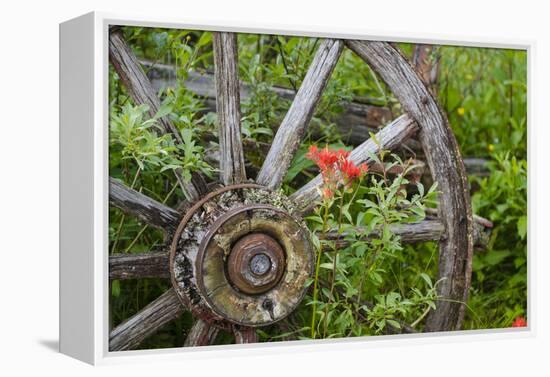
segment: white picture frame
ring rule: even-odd
[[[363,30],[323,30],[319,28],[279,25],[262,25],[230,23],[200,23],[184,19],[153,18],[93,12],[60,24],[60,352],[91,364],[106,364],[147,359],[166,360],[170,359],[224,357],[236,354],[292,353],[297,347],[304,351],[328,347],[340,349],[378,347],[399,342],[429,343],[534,336],[533,325],[535,321],[530,289],[528,300],[529,327],[522,329],[484,330],[361,338],[221,346],[197,348],[112,352],[108,351],[108,95],[108,30],[110,25],[123,25],[241,32],[391,41],[485,47],[522,49],[527,50],[530,73],[534,41],[472,39],[460,40],[451,36],[417,35],[384,31],[367,33]],[[532,259],[530,255],[528,265],[530,288],[533,278]],[[528,101],[531,102],[531,87],[528,86]]]

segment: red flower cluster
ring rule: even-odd
[[[522,317],[516,317],[512,324],[512,327],[527,327],[527,321]]]
[[[319,150],[317,146],[311,146],[306,157],[316,163],[320,170],[323,178],[324,185],[322,193],[325,198],[329,198],[333,196],[336,189],[341,185],[348,187],[357,179],[363,176],[368,170],[367,164],[362,164],[358,166],[352,161],[348,159],[350,153],[342,149],[336,150],[330,150],[327,145],[324,149]]]

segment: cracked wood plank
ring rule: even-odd
[[[170,278],[169,265],[169,254],[164,250],[159,252],[149,252],[133,254],[113,254],[109,256],[109,279],[117,279],[121,280],[130,279],[153,278]]]
[[[215,32],[213,36],[213,44],[215,68],[216,100],[216,105],[219,127],[220,165],[220,179],[226,185],[237,184],[246,180],[244,157],[240,121],[241,116],[238,71],[238,60],[237,37],[235,33]]]
[[[109,177],[109,198],[110,204],[127,214],[134,216],[144,223],[168,232],[176,227],[181,215],[175,210],[165,205],[158,202],[143,194],[128,187],[119,180]]]
[[[173,288],[171,288],[136,314],[123,322],[109,333],[109,351],[120,351],[134,349],[146,338],[154,333],[163,326],[176,318],[183,313],[184,309]]]

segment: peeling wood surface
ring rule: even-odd
[[[156,92],[152,86],[151,83],[143,71],[137,58],[124,38],[121,30],[115,28],[110,30],[109,41],[109,59],[111,63],[134,102],[139,105],[144,104],[149,105],[149,112],[151,116],[155,115],[160,107],[160,101]],[[175,173],[177,180],[188,199],[196,199],[201,195],[200,188],[195,186],[200,183],[200,178],[195,173],[191,182],[188,183],[184,182],[180,171],[176,170]],[[182,143],[181,135],[175,126],[167,117],[163,117],[158,120],[165,132],[171,134],[178,143]]]
[[[321,43],[291,106],[276,133],[271,148],[257,177],[256,182],[272,189],[278,189],[302,140],[304,133],[313,115],[316,106],[340,56],[344,44],[338,40],[325,39]]]
[[[110,204],[124,212],[135,217],[144,223],[160,229],[167,231],[175,229],[181,215],[175,210],[165,205],[158,202],[143,194],[128,187],[118,180],[109,177],[109,198]]]
[[[158,298],[152,302],[136,314],[122,323],[110,332],[109,339],[109,351],[120,351],[134,349],[146,338],[154,333],[163,326],[169,322],[175,319],[184,311],[184,307],[182,306],[173,289],[169,289]]]
[[[413,117],[421,129],[420,138],[432,175],[439,185],[440,218],[446,230],[446,235],[440,242],[439,265],[439,278],[445,278],[438,286],[438,294],[447,299],[466,303],[470,285],[473,248],[473,228],[472,215],[467,177],[458,146],[446,117],[429,91],[409,63],[396,48],[385,42],[357,41],[350,41],[345,42],[357,55],[367,62],[374,71],[378,73],[402,105],[405,111]],[[440,331],[460,329],[464,313],[464,304],[439,300],[436,311],[431,312],[427,320],[426,331]]]
[[[376,134],[376,138],[383,148],[390,150],[394,149],[414,134],[418,128],[413,119],[406,115],[402,115],[384,128]],[[321,175],[317,176],[289,197],[294,201],[299,209],[303,212],[307,212],[313,209],[319,203],[320,197],[320,192],[323,182]],[[367,163],[372,162],[368,152],[376,154],[380,149],[373,139],[369,139],[352,151],[349,158],[356,164]]]
[[[205,346],[213,344],[216,338],[219,333],[219,329],[199,319],[198,318],[191,328],[189,333],[188,333],[184,343],[184,347],[188,347]]]
[[[157,278],[170,278],[169,267],[169,254],[165,251],[159,252],[151,252],[132,254],[113,254],[109,256],[109,279],[117,279],[122,280],[126,279]]]
[[[216,98],[216,107],[219,125],[220,165],[221,181],[226,185],[237,184],[246,180],[240,120],[241,116],[240,107],[240,97],[238,73],[238,60],[237,37],[235,33],[213,32],[213,44],[215,68]]]

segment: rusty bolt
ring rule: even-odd
[[[260,253],[253,256],[250,261],[250,266],[249,266],[252,273],[259,276],[266,274],[271,267],[271,261],[267,255],[262,253]]]
[[[247,294],[258,294],[263,293],[274,287],[278,283],[284,272],[285,268],[285,255],[283,249],[275,239],[268,235],[261,233],[253,233],[245,236],[238,240],[232,249],[227,262],[227,270],[229,281],[240,291]]]

